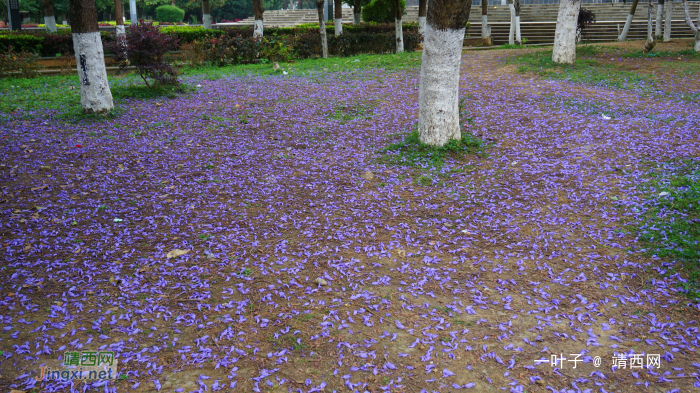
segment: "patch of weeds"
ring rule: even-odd
[[[201,234],[197,236],[199,239],[205,241],[209,240],[212,236],[213,235],[207,234]]]
[[[494,49],[523,49],[527,48],[523,45],[517,45],[506,44],[499,46],[496,48]]]
[[[647,248],[645,253],[675,262],[670,272],[679,272],[686,279],[679,285],[686,291],[686,295],[691,298],[700,299],[700,160],[676,160],[666,164],[659,171],[651,173],[650,191],[654,193],[650,199],[651,207],[643,217],[643,221],[637,228],[640,240]]]
[[[468,132],[463,131],[461,140],[452,140],[443,146],[438,147],[422,143],[419,139],[417,129],[405,136],[402,141],[391,144],[380,151],[383,153],[381,160],[391,164],[411,166],[442,168],[446,157],[452,157],[460,155],[473,154],[482,150],[484,146],[483,141]]]

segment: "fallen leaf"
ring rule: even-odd
[[[184,255],[190,252],[190,250],[175,249],[167,253],[167,258],[169,259],[178,257],[182,255]]]

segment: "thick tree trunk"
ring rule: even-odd
[[[138,23],[138,18],[137,11],[136,0],[129,0],[130,14],[130,20],[131,24],[135,24]]]
[[[673,1],[670,0],[665,2],[664,7],[665,15],[664,19],[665,25],[664,24],[663,42],[667,42],[671,40],[671,32],[672,28],[671,27],[672,17],[673,5]]]
[[[656,44],[656,40],[654,38],[653,24],[654,8],[653,0],[649,0],[648,7],[648,23],[647,40],[643,48],[643,53],[646,54],[653,50]]]
[[[66,16],[66,13],[62,13],[61,16],[61,24],[63,25],[67,25],[68,23]]]
[[[55,19],[54,10],[53,0],[43,0],[44,18],[44,22],[46,30],[50,32],[55,32],[57,31]]]
[[[101,37],[98,28],[96,6],[95,0],[70,0],[71,27],[78,73],[80,83],[81,105],[84,113],[100,113],[107,112],[113,109],[113,102],[106,71]]]
[[[419,140],[423,143],[435,146],[443,146],[451,140],[457,140],[461,139],[459,119],[459,78],[461,58],[464,36],[471,6],[471,0],[431,0],[427,12],[425,37],[420,79],[419,96],[419,115],[418,130]]]
[[[342,0],[334,0],[334,31],[336,36],[341,35],[343,30],[342,23]]]
[[[209,0],[202,0],[202,12],[203,16],[202,17],[203,27],[206,29],[211,29],[212,27],[212,21],[210,13],[210,5]]]
[[[325,0],[316,0],[316,6],[319,20],[321,41],[322,49],[322,57],[327,59],[328,55],[328,46],[327,41],[326,30],[323,15],[324,11],[323,11]]]
[[[625,24],[622,32],[618,38],[618,42],[619,40],[621,42],[626,40],[626,37],[629,31],[634,14],[635,14],[638,3],[638,0],[634,0],[633,2]]]
[[[700,52],[700,8],[699,10],[698,23],[698,27],[693,23],[691,18],[687,0],[683,0],[683,3],[685,20],[688,25],[693,32],[695,40],[694,41],[694,48],[695,52]]]
[[[427,10],[427,0],[419,0],[418,21],[418,26],[419,34],[425,35],[425,30]]]
[[[482,8],[481,6],[482,12],[481,31],[482,45],[491,45],[491,28],[488,24],[488,0],[482,0]]]
[[[512,0],[509,1],[510,21],[509,28],[508,41],[509,45],[514,45],[515,43],[515,38],[514,40],[515,32],[515,24],[514,26],[515,18],[515,8],[513,3]]]
[[[396,49],[396,53],[403,53],[404,49],[403,35],[402,22],[402,13],[400,0],[393,0],[393,6],[395,21],[395,31]]]
[[[257,38],[263,38],[263,13],[264,13],[262,0],[253,0],[254,22],[254,32],[253,36]]]
[[[659,38],[660,40],[663,36],[663,8],[664,0],[658,0],[657,6],[655,26],[655,36]]]
[[[116,29],[116,34],[118,39],[121,39],[125,38],[125,31],[123,13],[123,9],[122,5],[121,0],[114,0],[115,9]]]
[[[576,57],[576,34],[577,30],[578,14],[580,10],[580,0],[560,0],[560,6],[557,19],[554,42],[552,61],[556,63],[560,63],[573,64]]]
[[[514,0],[515,18],[515,40],[518,45],[522,44],[521,30],[520,21],[520,17],[521,5],[520,0]]]

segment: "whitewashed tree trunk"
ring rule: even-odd
[[[560,5],[557,19],[554,42],[552,61],[556,63],[560,63],[573,64],[576,57],[576,39],[578,16],[580,9],[580,0],[560,0]]]
[[[125,37],[125,26],[123,25],[117,25],[116,28],[116,33],[117,37]]]
[[[325,4],[325,0],[316,0],[317,13],[319,21],[322,51],[322,57],[327,59],[328,55],[328,45],[327,40],[326,29],[323,18],[324,18],[323,9]]]
[[[664,0],[659,0],[658,3],[656,14],[655,27],[655,36],[661,39],[663,35],[663,9],[662,5]]]
[[[135,25],[138,21],[137,11],[136,0],[129,0],[130,14],[130,23]]]
[[[210,14],[203,14],[202,20],[203,22],[203,27],[206,29],[211,29],[212,27],[212,18]]]
[[[482,40],[485,42],[490,39],[491,35],[491,29],[489,25],[488,24],[488,15],[482,15],[482,24],[481,28]]]
[[[459,124],[459,104],[458,100],[459,86],[459,74],[461,59],[461,52],[466,28],[441,30],[435,29],[428,22],[426,29],[420,79],[419,96],[419,120],[418,131],[420,141],[433,146],[442,146],[454,139],[462,139]]]
[[[630,9],[630,11],[627,17],[622,33],[619,35],[618,40],[619,42],[625,41],[630,28],[633,17],[636,11],[637,6],[638,4],[638,0],[634,0]]]
[[[113,100],[108,83],[101,37],[99,32],[90,32],[86,33],[73,33],[72,35],[80,85],[81,101],[83,112],[88,113],[100,113],[107,112],[113,109]]]
[[[49,32],[55,33],[57,30],[55,19],[55,16],[51,15],[53,16],[45,16],[44,19],[45,29]]]
[[[395,26],[396,48],[396,53],[403,53],[404,51],[403,33],[402,26],[402,19],[400,18],[396,18],[395,21]]]
[[[361,22],[361,13],[354,13],[353,16],[353,24],[355,25],[359,25]]]
[[[424,38],[425,34],[425,30],[427,10],[427,0],[419,0],[418,5],[419,6],[418,13],[418,26],[419,32]]]
[[[509,33],[508,37],[508,41],[509,45],[514,45],[515,43],[515,8],[513,4],[509,2],[510,18]]]
[[[515,25],[516,29],[515,30],[515,40],[518,45],[522,45],[521,29],[520,22],[520,16],[516,14],[515,21]]]
[[[653,50],[656,44],[656,40],[654,38],[653,24],[654,8],[653,0],[649,0],[648,5],[648,12],[647,35],[647,40],[643,48],[643,53],[646,54]]]
[[[254,31],[253,36],[256,38],[262,38],[264,33],[263,25],[263,21],[261,20],[255,20],[254,23]]]
[[[342,18],[335,18],[334,21],[335,34],[336,36],[341,35],[343,31],[342,22]]]
[[[425,35],[426,17],[424,16],[419,16],[418,19],[418,30],[420,34]]]
[[[664,19],[665,26],[664,24],[663,42],[667,42],[671,40],[671,30],[672,30],[671,26],[672,20],[673,2],[672,0],[668,0],[664,2],[664,7],[665,15]]]
[[[694,52],[700,52],[700,8],[699,13],[697,23],[698,21],[698,27],[693,23],[691,18],[687,0],[683,0],[684,14],[686,22],[694,34]]]

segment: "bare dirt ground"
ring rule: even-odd
[[[656,197],[643,188],[648,170],[670,160],[696,158],[700,148],[698,102],[681,98],[698,92],[698,57],[636,59],[599,53],[598,60],[643,73],[652,72],[659,83],[638,89],[619,89],[521,74],[509,59],[520,50],[465,52],[461,80],[465,129],[491,144],[481,153],[449,160],[441,169],[384,165],[380,149],[410,130],[417,118],[418,68],[394,73],[377,70],[318,78],[244,77],[186,81],[204,86],[192,96],[154,102],[134,101],[115,119],[75,123],[48,122],[42,117],[2,125],[2,244],[5,263],[0,270],[0,386],[6,390],[49,391],[330,391],[408,392],[496,391],[687,392],[700,388],[699,309],[678,287],[683,277],[663,275],[671,263],[646,255],[629,225],[639,218],[647,199]],[[68,351],[115,350],[123,377],[107,385],[34,380],[41,364]],[[665,51],[686,49],[687,41],[657,47]],[[634,49],[642,43],[606,44],[609,48]],[[167,258],[173,249],[189,250],[185,255]],[[360,176],[368,169],[375,175],[370,181]]]

